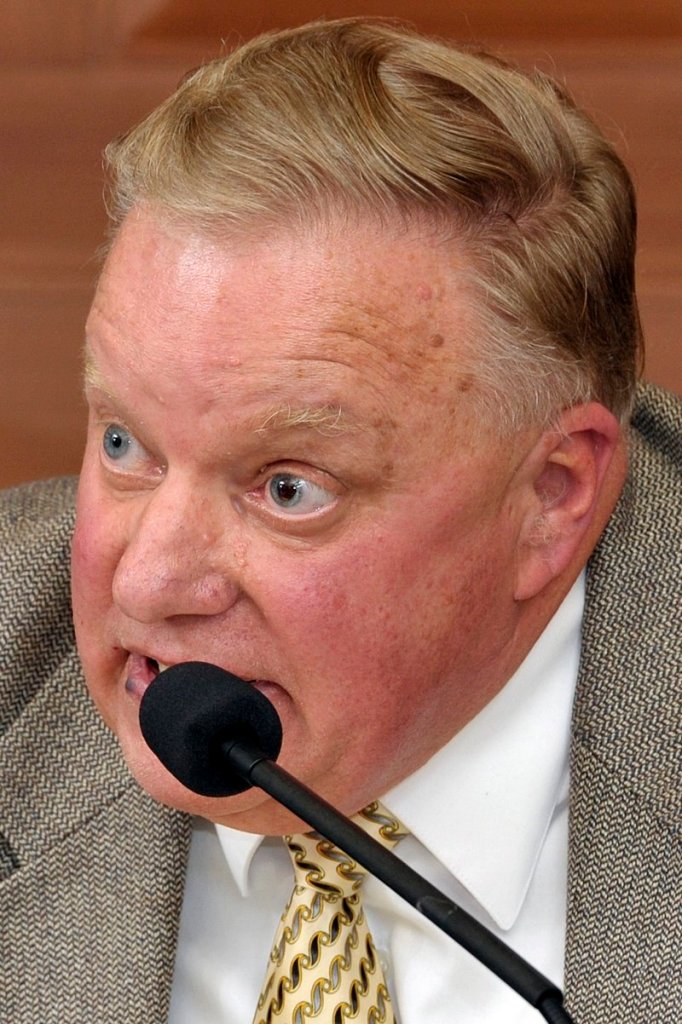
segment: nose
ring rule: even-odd
[[[235,514],[225,496],[218,502],[189,488],[182,489],[165,480],[145,500],[131,524],[127,544],[117,565],[113,580],[113,601],[127,617],[148,625],[176,616],[214,616],[226,612],[236,600],[241,590],[237,577],[245,562],[243,547],[234,535],[230,538],[230,520]]]

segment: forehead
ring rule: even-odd
[[[208,389],[255,365],[287,379],[305,380],[312,385],[331,376],[373,376],[376,388],[395,380],[408,386],[445,387],[454,393],[470,376],[465,365],[474,329],[472,305],[468,297],[466,263],[454,245],[441,245],[433,235],[397,227],[340,224],[315,231],[299,232],[280,230],[267,237],[214,238],[170,222],[140,209],[127,217],[114,243],[102,275],[88,325],[91,359],[99,366],[113,349],[132,373],[168,371],[169,366]]]

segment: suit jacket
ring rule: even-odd
[[[165,1024],[190,833],[189,818],[153,803],[130,778],[115,743],[89,702],[76,655],[70,617],[68,555],[73,516],[74,481],[58,480],[14,489],[0,499],[0,1024]],[[682,957],[680,825],[682,819],[680,682],[682,665],[679,637],[682,462],[680,402],[673,397],[644,386],[635,416],[631,471],[625,491],[589,566],[582,657],[575,703],[572,761],[566,984],[567,1003],[579,1024],[678,1024],[682,1019]]]

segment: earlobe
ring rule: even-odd
[[[558,418],[556,424],[540,436],[522,468],[527,503],[520,537],[515,598],[520,601],[535,597],[554,581],[566,574],[573,577],[584,563],[602,531],[616,501],[624,480],[626,461],[620,427],[614,416],[597,402],[569,408]]]

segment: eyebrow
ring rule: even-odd
[[[308,406],[296,407],[287,402],[270,408],[254,427],[255,432],[262,435],[268,433],[300,427],[313,428],[325,435],[332,436],[350,432],[352,428],[348,419],[339,405],[327,404],[312,407]]]
[[[297,428],[309,428],[315,429],[325,436],[336,436],[349,433],[355,429],[340,405],[327,403],[317,406],[293,406],[289,403],[282,403],[273,406],[260,415],[252,427],[255,433],[264,435]],[[110,394],[108,387],[95,361],[87,343],[83,350],[83,387],[94,387],[106,394]]]
[[[83,364],[82,377],[83,387],[94,387],[108,394],[108,389],[99,369],[94,360],[90,347],[86,343],[83,348],[82,357]]]

